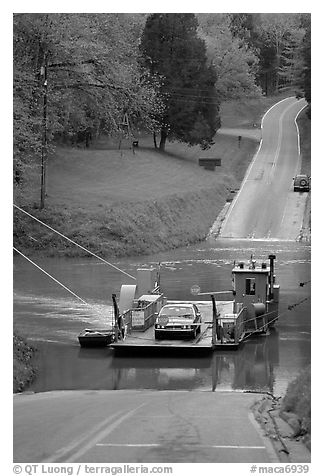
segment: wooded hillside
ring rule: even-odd
[[[135,14],[27,13],[13,15],[14,82],[13,87],[14,115],[14,185],[15,199],[22,205],[27,199],[23,192],[27,176],[32,172],[41,176],[42,199],[39,208],[45,207],[46,185],[46,165],[55,151],[56,144],[88,147],[102,135],[115,138],[117,145],[125,137],[135,141],[139,130],[154,134],[155,147],[159,147],[156,138],[161,135],[160,148],[164,148],[166,139],[181,141],[207,148],[213,143],[215,133],[221,122],[220,105],[228,100],[272,94],[287,87],[302,90],[310,103],[310,15],[306,14],[155,14]]]

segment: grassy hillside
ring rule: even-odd
[[[251,128],[255,126],[259,127],[260,125],[263,114],[275,103],[286,97],[295,95],[287,90],[286,92],[277,96],[263,96],[260,98],[251,98],[247,100],[233,101],[228,101],[221,106],[221,117],[222,127],[237,128]]]
[[[302,111],[297,120],[300,134],[300,144],[302,161],[301,162],[301,172],[311,176],[311,120],[307,116],[307,108]],[[310,240],[311,228],[311,193],[309,193],[307,197],[306,205],[304,214],[303,223],[303,230],[305,230],[305,235],[309,241]]]
[[[57,148],[56,154],[48,162],[46,207],[42,212],[32,206],[38,202],[39,185],[31,180],[22,206],[54,228],[91,250],[106,256],[117,256],[151,252],[180,246],[202,240],[225,203],[228,189],[238,187],[258,143],[248,139],[243,139],[240,149],[235,138],[219,135],[210,151],[203,152],[197,147],[188,148],[183,144],[169,144],[166,152],[162,154],[150,147],[151,138],[142,138],[135,155],[130,149],[118,150],[104,149],[101,142],[100,148],[82,149]],[[60,251],[68,255],[79,254],[80,250],[74,247],[29,218],[15,211],[15,244],[21,250],[35,251],[43,250],[51,256]],[[198,158],[208,156],[222,158],[222,166],[212,172],[198,166]]]
[[[306,174],[311,175],[311,120],[307,116],[305,108],[298,117],[297,121],[300,133],[300,143],[302,158],[302,163],[301,172]]]
[[[140,139],[140,146],[134,155],[131,149],[116,150],[110,149],[110,144],[107,140],[105,150],[102,139],[98,150],[96,144],[90,149],[66,148],[58,147],[54,156],[49,159],[47,170],[47,188],[46,207],[80,208],[89,211],[111,204],[115,204],[161,198],[176,194],[180,195],[216,186],[228,178],[233,186],[237,185],[243,176],[247,163],[246,159],[255,149],[255,143],[247,139],[242,141],[242,147],[238,148],[237,139],[220,135],[216,137],[215,145],[207,151],[202,151],[197,147],[188,147],[184,144],[174,143],[168,144],[166,152],[162,153],[151,147],[152,139],[148,137]],[[197,165],[199,157],[218,157],[222,159],[222,165],[213,172],[207,171]],[[28,199],[30,204],[39,202],[39,184],[36,180],[29,184]],[[125,140],[123,147],[127,145]]]
[[[214,145],[206,151],[179,143],[168,143],[164,154],[154,149],[152,137],[139,136],[139,149],[131,150],[129,141],[123,141],[120,151],[117,145],[102,137],[88,149],[80,148],[57,147],[54,155],[49,158],[47,168],[47,193],[45,210],[39,211],[40,192],[39,171],[31,170],[24,182],[24,187],[16,196],[17,203],[40,219],[90,250],[107,257],[147,253],[181,246],[201,240],[206,236],[212,224],[225,204],[229,189],[238,187],[255,152],[258,144],[250,139],[243,138],[239,149],[236,137],[216,135]],[[14,240],[16,248],[29,253],[42,251],[48,255],[63,253],[67,255],[78,255],[83,252],[16,210],[14,216]],[[260,122],[262,114],[281,97],[227,103],[222,108],[223,125],[236,127]],[[221,158],[222,166],[208,172],[197,164],[200,157],[212,157]]]

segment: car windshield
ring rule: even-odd
[[[174,317],[193,318],[194,316],[192,308],[178,306],[174,306],[172,307],[167,307],[162,309],[160,313],[160,316],[167,317]]]

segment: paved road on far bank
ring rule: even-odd
[[[305,100],[298,101],[294,98],[287,98],[273,106],[265,115],[262,122],[262,138],[258,152],[248,170],[239,192],[234,200],[224,221],[219,236],[225,238],[297,240],[302,226],[307,193],[299,193],[293,192],[293,176],[300,171],[300,160],[298,130],[295,119],[306,104]]]
[[[251,405],[261,396],[236,392],[140,391],[61,391],[36,394],[23,394],[14,396],[14,462],[71,463],[75,462],[114,463],[180,463],[216,463],[279,462],[270,441],[264,437],[250,410]]]

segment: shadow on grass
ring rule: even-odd
[[[144,143],[137,148],[134,149],[134,154],[136,157],[136,153],[141,151],[157,153],[162,156],[187,162],[190,161],[194,162],[198,160],[198,156],[188,154],[188,149],[191,150],[188,146],[184,144],[180,144],[179,147],[183,147],[183,151],[179,152],[173,152],[166,150],[162,150],[153,146],[149,146]],[[86,150],[103,150],[119,152],[127,151],[128,152],[132,150],[132,147],[127,146],[123,145],[120,149],[117,144],[112,143],[108,141],[110,140],[105,141],[100,139]],[[173,145],[176,143],[170,143]]]

